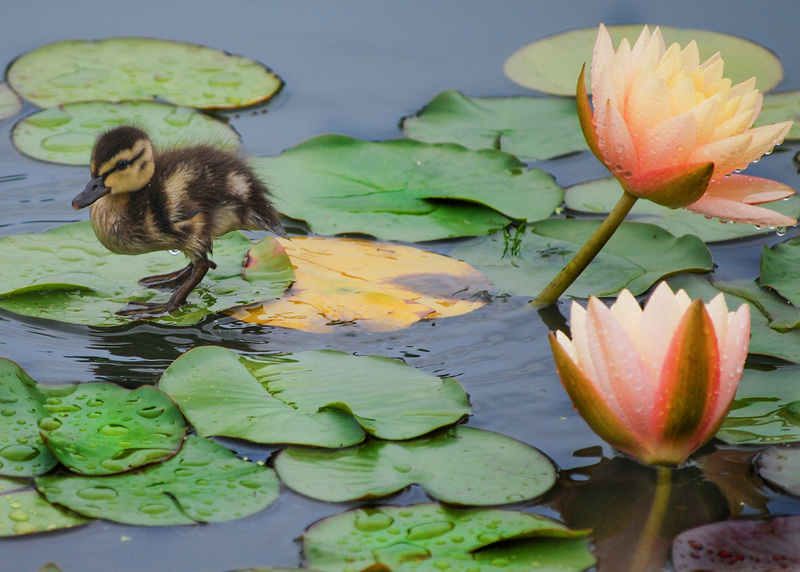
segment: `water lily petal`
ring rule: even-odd
[[[696,202],[706,190],[715,167],[713,163],[693,163],[649,171],[626,179],[618,177],[623,188],[631,194],[671,208],[683,207]]]
[[[706,195],[687,207],[690,211],[710,217],[714,217],[728,221],[751,224],[761,227],[769,227],[776,228],[793,226],[798,223],[795,219],[766,208],[750,205],[740,202],[720,197]]]
[[[706,196],[719,197],[752,205],[771,202],[790,197],[796,193],[793,189],[777,181],[753,176],[738,174],[733,174],[727,177],[711,181],[706,192]]]

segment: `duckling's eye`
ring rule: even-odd
[[[123,170],[127,169],[128,166],[130,166],[131,162],[130,160],[120,160],[116,163],[115,168],[115,170]]]

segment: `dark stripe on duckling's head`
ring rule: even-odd
[[[120,193],[136,191],[145,187],[152,177],[154,172],[154,150],[150,139],[144,131],[138,128],[130,126],[122,126],[105,133],[98,139],[93,153],[92,166],[92,174],[94,178],[101,178],[104,186],[108,188],[110,193]]]

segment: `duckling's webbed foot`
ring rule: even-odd
[[[139,280],[138,283],[148,288],[159,289],[174,290],[187,280],[191,274],[194,265],[190,264],[183,269],[173,272],[164,274],[145,277]]]
[[[216,264],[207,259],[202,259],[173,274],[181,276],[181,283],[166,303],[131,302],[116,314],[136,318],[149,318],[158,317],[170,313],[180,307],[186,300],[190,292],[199,284],[210,268],[216,268]]]

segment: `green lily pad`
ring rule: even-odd
[[[728,443],[737,445],[756,444],[760,445],[782,443],[800,442],[800,386],[797,382],[799,372],[797,367],[783,367],[775,371],[760,371],[746,370],[740,383],[731,409],[716,437]]]
[[[245,57],[198,45],[147,38],[121,37],[94,41],[73,40],[44,45],[17,58],[7,70],[7,81],[24,98],[41,107],[50,107],[64,103],[93,100],[114,101],[157,98],[188,107],[207,109],[228,109],[251,105],[265,101],[274,95],[283,85],[283,81],[264,65]]]
[[[46,496],[48,501],[62,505],[90,518],[101,518],[127,524],[157,526],[227,521],[251,515],[264,509],[277,498],[279,490],[278,480],[273,470],[257,464],[237,459],[231,451],[213,441],[190,435],[179,453],[165,462],[146,466],[135,471],[108,476],[85,476],[65,473],[36,478],[36,487]]]
[[[410,138],[429,143],[457,143],[471,149],[495,148],[531,160],[543,160],[588,149],[581,130],[574,101],[560,98],[527,97],[523,96],[504,98],[471,98],[453,89],[438,94],[418,115],[404,118],[401,125],[404,133]]]
[[[20,489],[27,488],[31,486],[29,479],[19,478],[12,478],[8,477],[0,476],[0,493],[6,494],[15,490]]]
[[[362,441],[365,433],[385,439],[408,439],[456,422],[470,412],[466,393],[454,379],[431,376],[395,360],[378,356],[355,356],[335,351],[311,351],[275,356],[240,356],[224,348],[208,346],[193,349],[176,360],[165,372],[159,382],[159,387],[173,397],[198,434],[236,437],[262,443],[289,443],[328,447],[350,446]]]
[[[431,144],[405,139],[377,142],[362,141],[342,135],[322,135],[308,140],[278,156],[254,159],[254,166],[273,191],[277,210],[290,217],[306,221],[316,234],[365,233],[386,240],[420,241],[465,236],[485,235],[507,226],[510,218],[535,220],[551,215],[563,199],[563,192],[550,175],[539,169],[529,169],[512,155],[494,150],[473,151],[454,144]]]
[[[741,288],[740,283],[711,282],[696,275],[682,275],[667,279],[673,291],[683,288],[692,299],[702,298],[706,303],[723,291],[729,309],[736,309],[743,303],[750,304],[751,334],[749,353],[777,358],[795,363],[800,363],[800,328],[782,332],[770,327],[770,319],[760,310],[764,306],[768,311],[779,304],[767,297],[771,294],[766,292],[764,296]]]
[[[87,523],[91,520],[70,510],[54,505],[46,501],[44,497],[35,490],[29,490],[0,495],[0,537],[16,536],[40,532],[44,532],[73,527]]]
[[[591,567],[596,561],[589,551],[587,535],[589,531],[571,530],[556,521],[531,513],[493,509],[459,509],[436,504],[419,504],[408,506],[382,506],[353,510],[321,520],[310,527],[303,538],[303,549],[308,565],[321,571],[361,570],[377,565],[396,572],[415,570],[445,570],[457,572],[498,570],[521,571],[539,570],[580,571]],[[515,540],[510,544],[502,541]]]
[[[452,251],[451,257],[465,261],[485,274],[493,281],[496,291],[519,295],[537,295],[583,245],[599,225],[600,221],[561,219],[535,221],[529,230],[521,226],[515,234],[508,233],[470,241],[460,245]],[[627,222],[621,225],[601,252],[567,291],[567,295],[582,298],[592,295],[611,296],[626,288],[636,295],[643,293],[661,278],[681,272],[712,270],[712,260],[708,249],[700,239],[690,235],[677,238],[659,227],[645,223]]]
[[[504,66],[505,74],[514,82],[527,88],[552,94],[574,96],[579,75],[582,65],[591,63],[598,27],[570,30],[540,39],[520,49],[510,56]],[[676,42],[683,47],[696,39],[702,62],[719,51],[725,64],[724,76],[731,79],[733,85],[757,76],[757,88],[766,93],[779,84],[783,77],[783,68],[777,56],[765,47],[743,38],[708,30],[682,29],[660,26],[667,46]],[[623,37],[627,38],[632,45],[641,33],[643,24],[607,26],[616,48]],[[651,25],[650,32],[654,31],[655,26]]]
[[[86,475],[104,475],[122,472],[150,463],[164,460],[176,454],[180,448],[188,428],[179,409],[165,393],[149,386],[144,386],[131,390],[109,383],[85,383],[48,387],[42,391],[48,396],[44,406],[50,416],[39,420],[38,425],[45,442],[61,463],[74,472]]]
[[[787,140],[795,140],[800,139],[800,90],[790,91],[770,94],[766,94],[764,97],[761,110],[754,124],[755,127],[786,121],[793,121],[795,122],[785,138]]]
[[[136,282],[143,277],[173,271],[184,265],[183,257],[175,257],[166,252],[157,252],[134,256],[119,255],[107,251],[97,240],[88,221],[62,226],[41,234],[22,234],[0,238],[0,308],[24,315],[86,325],[113,326],[129,323],[131,319],[114,314],[129,301],[165,301],[169,293],[143,288]],[[242,279],[242,260],[253,245],[242,233],[232,232],[215,241],[213,258],[219,268],[210,270],[204,280],[189,296],[188,303],[169,315],[153,319],[161,323],[183,325],[197,323],[208,315],[233,307],[279,297],[294,279],[291,263],[285,255],[270,258],[260,257],[258,264],[248,267]],[[264,280],[265,268],[277,270],[271,280]],[[249,272],[255,272],[256,279],[248,281]]]
[[[387,496],[412,484],[419,484],[434,498],[447,503],[461,505],[495,505],[527,500],[540,496],[556,483],[556,469],[547,457],[532,447],[503,435],[468,427],[459,426],[433,435],[402,442],[370,441],[357,447],[333,451],[296,447],[285,448],[274,461],[280,479],[289,487],[309,497],[329,502],[339,502]]]
[[[769,247],[765,244],[762,250],[759,285],[773,289],[796,306],[800,306],[800,270],[798,266],[800,262],[800,236],[788,241]]]
[[[800,568],[800,545],[796,542],[800,531],[800,516],[789,516],[755,520],[745,519],[724,521],[706,525],[683,532],[674,539],[672,547],[672,559],[675,572],[691,572],[701,570],[705,572],[773,572],[777,570],[794,570]]]
[[[0,82],[0,120],[8,118],[18,114],[22,108],[22,102],[14,91],[6,84]]]
[[[755,461],[758,474],[769,483],[790,494],[800,497],[800,448],[796,447],[774,446],[760,452]]]
[[[12,140],[17,148],[25,154],[39,160],[72,165],[89,165],[95,141],[100,134],[121,124],[136,124],[147,130],[158,148],[212,142],[221,148],[234,149],[240,144],[239,136],[228,124],[213,118],[194,109],[154,101],[128,101],[117,103],[98,101],[88,101],[67,104],[42,110],[26,117],[17,123],[12,132]]]
[[[39,418],[47,416],[44,405],[45,398],[36,382],[32,379],[14,362],[0,358],[0,475],[16,477],[32,476],[45,473],[57,465],[57,460],[46,446],[39,434],[37,423]]]
[[[775,230],[746,224],[724,223],[718,220],[707,220],[703,215],[694,213],[684,209],[671,209],[646,200],[638,200],[632,209],[630,216],[639,222],[645,222],[659,226],[676,236],[691,234],[697,236],[707,243],[763,234],[774,234]],[[622,194],[622,190],[617,180],[613,176],[573,186],[565,191],[565,204],[571,211],[600,214],[610,213]],[[784,201],[778,201],[761,206],[795,218],[800,217],[800,196],[795,195]]]

